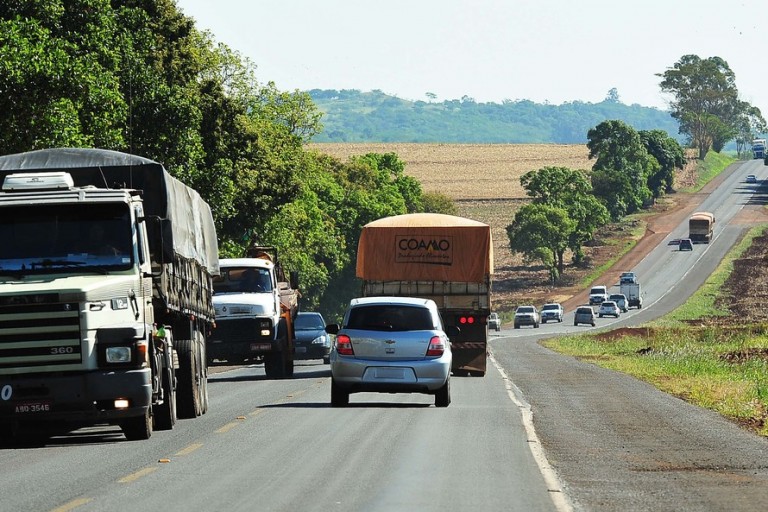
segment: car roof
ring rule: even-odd
[[[394,305],[423,306],[427,306],[436,304],[430,299],[410,297],[378,296],[368,297],[355,298],[350,301],[350,306],[357,306],[381,304]]]
[[[298,316],[318,316],[322,317],[321,313],[318,312],[302,311],[298,313]]]
[[[610,306],[611,305],[615,305],[617,304],[613,301],[609,300],[608,301],[604,301],[601,305],[602,306],[606,305]]]

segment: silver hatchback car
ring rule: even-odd
[[[353,299],[346,311],[341,325],[329,324],[326,328],[327,333],[337,336],[330,355],[331,375],[331,405],[337,407],[349,405],[349,394],[358,392],[421,393],[434,395],[436,407],[447,407],[450,403],[450,373],[452,358],[450,343],[435,302],[427,299],[400,297],[369,297]]]

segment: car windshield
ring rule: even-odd
[[[321,330],[325,328],[325,325],[322,316],[315,314],[300,314],[296,317],[295,326],[295,330]]]
[[[558,310],[559,308],[559,306],[555,304],[548,304],[543,306],[542,310]]]
[[[577,309],[577,311],[578,314],[589,314],[593,313],[593,310],[590,308],[581,308]]]
[[[604,288],[596,287],[597,288],[592,288],[590,292],[592,294],[600,294],[605,293],[605,289]]]
[[[431,315],[428,309],[421,307],[416,307],[400,305],[370,305],[368,306],[358,306],[351,309],[346,327],[350,329],[357,329],[383,331],[397,331],[430,330],[434,328]]]
[[[534,312],[534,308],[530,306],[527,307],[523,306],[522,306],[517,309],[518,314],[519,313],[532,313]]]

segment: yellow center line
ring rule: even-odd
[[[220,428],[215,431],[217,433],[225,433],[237,426],[241,422],[231,422],[227,424],[226,424]]]
[[[148,467],[126,476],[118,480],[119,483],[130,483],[137,480],[142,477],[154,472],[159,468],[155,467]]]
[[[59,507],[52,509],[51,512],[67,512],[93,501],[93,498],[78,498],[67,503]]]
[[[184,448],[175,454],[175,456],[182,456],[187,455],[198,449],[204,445],[201,443],[194,443]]]

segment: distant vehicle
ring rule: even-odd
[[[562,305],[558,303],[549,303],[543,305],[540,314],[540,319],[541,323],[547,323],[550,319],[558,322],[562,322],[563,320],[564,311]]]
[[[623,272],[620,276],[620,281],[619,279],[620,284],[627,283],[633,283],[637,282],[637,278],[635,273],[633,272]]]
[[[709,212],[700,211],[693,213],[689,219],[689,239],[694,243],[709,243],[713,236],[713,232],[715,221],[715,215]]]
[[[629,307],[629,303],[626,295],[621,293],[617,294],[612,294],[608,297],[610,301],[614,301],[622,312],[627,312]],[[624,283],[626,285],[637,284],[635,283]]]
[[[346,311],[341,325],[333,324],[326,326],[326,332],[337,336],[330,356],[331,374],[331,407],[343,407],[348,405],[350,394],[359,392],[418,393],[435,395],[435,407],[447,407],[450,403],[450,378],[452,359],[451,345],[436,304],[433,300],[420,298],[378,296],[352,299]],[[458,331],[458,327],[451,326],[448,331]]]
[[[679,243],[679,251],[692,251],[693,249],[693,244],[691,240],[692,239],[681,239]]]
[[[496,331],[500,331],[501,327],[501,321],[499,316],[497,312],[493,312],[489,315],[488,322],[488,328]]]
[[[753,159],[763,159],[768,157],[768,154],[766,154],[766,139],[762,138],[758,139],[753,139],[752,143]]]
[[[531,305],[523,305],[517,307],[514,318],[514,328],[517,329],[524,325],[529,325],[538,328],[540,323],[540,319],[538,311],[536,307]]]
[[[295,336],[294,358],[299,360],[314,359],[322,359],[325,364],[330,363],[331,337],[325,330],[326,324],[322,315],[317,312],[299,312],[294,322]]]
[[[642,302],[643,302],[640,283],[625,283],[620,286],[620,293],[626,297],[627,301],[627,308],[635,307],[638,309],[642,308]]]
[[[591,306],[580,306],[575,310],[574,317],[574,326],[584,323],[589,324],[594,327],[596,324],[595,320],[596,316],[594,310]]]
[[[617,318],[619,317],[621,312],[617,304],[613,301],[607,300],[602,303],[599,308],[598,314],[601,319],[604,316],[613,316]]]
[[[746,183],[753,184],[757,183],[757,179],[756,175],[752,174],[746,176]]]
[[[602,285],[598,285],[591,288],[589,296],[589,305],[599,305],[604,301],[608,299],[607,287]]]

